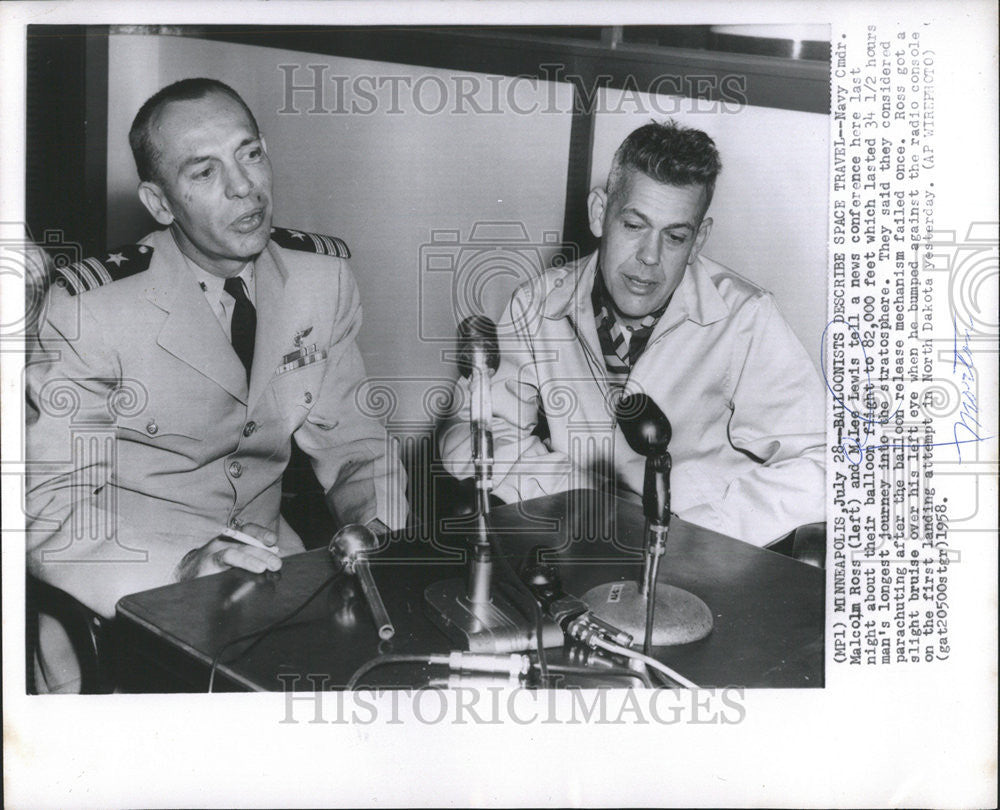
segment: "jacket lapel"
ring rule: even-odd
[[[591,301],[591,293],[597,270],[598,255],[595,251],[576,272],[575,283],[564,284],[551,299],[546,317],[551,318],[568,317],[585,351],[592,372],[597,380],[606,385],[606,376],[604,372],[604,361],[597,333],[596,322]]]
[[[670,302],[667,309],[654,328],[648,345],[657,341],[684,321],[689,320],[701,326],[708,325],[729,316],[729,309],[713,282],[710,268],[702,257],[698,257],[687,269]]]
[[[246,403],[248,394],[245,371],[193,275],[185,265],[185,260],[168,230],[151,235],[148,243],[155,248],[150,268],[150,286],[146,295],[152,303],[169,313],[157,337],[157,343],[165,350],[223,388],[241,402]]]
[[[667,309],[654,328],[645,350],[636,363],[630,376],[630,382],[636,382],[642,391],[641,385],[650,370],[662,375],[662,370],[646,360],[649,348],[662,339],[682,323],[690,321],[700,326],[707,326],[728,316],[729,309],[713,282],[710,268],[702,257],[698,257],[687,269],[672,297]]]

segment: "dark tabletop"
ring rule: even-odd
[[[824,572],[773,552],[761,549],[673,518],[658,580],[692,591],[707,603],[714,617],[713,633],[699,642],[655,649],[656,657],[702,687],[818,687],[823,685]],[[215,689],[308,690],[341,687],[360,664],[381,653],[444,653],[455,647],[424,613],[424,587],[444,579],[464,577],[467,527],[454,519],[393,534],[387,546],[372,559],[371,567],[397,634],[390,642],[381,642],[355,579],[341,575],[294,618],[251,646],[252,639],[225,649],[216,678]],[[296,609],[335,572],[335,564],[324,549],[287,557],[279,574],[255,575],[236,570],[127,596],[118,603],[125,686],[143,691],[206,690],[210,663],[229,641],[262,628]],[[504,553],[515,568],[537,556],[558,566],[566,592],[579,596],[596,584],[640,577],[643,519],[639,506],[580,490],[495,509],[490,521]],[[366,684],[416,687],[446,676],[441,667],[417,664],[381,668],[364,679]],[[550,661],[580,660],[580,650],[549,650]]]

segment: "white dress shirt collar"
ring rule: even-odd
[[[236,300],[224,290],[225,279],[208,272],[185,256],[185,261],[205,295],[211,308],[228,339],[231,339],[231,320]],[[255,285],[255,269],[254,262],[250,260],[237,275],[243,280],[249,300],[256,306]]]

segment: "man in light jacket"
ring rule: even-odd
[[[709,135],[671,123],[645,125],[629,135],[616,152],[606,188],[593,188],[588,199],[590,228],[600,240],[599,251],[572,264],[550,270],[516,290],[498,323],[502,361],[492,380],[495,495],[509,503],[575,488],[616,488],[623,495],[642,493],[644,459],[632,451],[615,425],[615,405],[622,392],[644,392],[656,402],[672,423],[672,510],[683,519],[756,545],[766,545],[801,525],[824,520],[824,397],[818,373],[767,292],[701,253],[713,225],[707,214],[721,162]],[[446,469],[461,480],[472,474],[470,432],[461,408],[441,432],[440,443]],[[457,381],[456,402],[465,401],[467,381]],[[544,417],[546,432],[536,429]]]

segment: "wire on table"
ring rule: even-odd
[[[544,647],[543,631],[544,619],[540,605],[528,586],[517,574],[503,553],[492,533],[487,532],[487,539],[490,544],[493,556],[499,560],[504,573],[517,589],[526,595],[532,606],[535,620],[536,646],[536,652],[541,683],[543,687],[547,685],[549,676],[547,659]]]
[[[356,689],[362,677],[378,667],[395,664],[416,663],[435,665],[449,665],[456,670],[461,670],[465,665],[455,661],[455,657],[469,656],[468,669],[496,672],[500,671],[493,661],[509,658],[506,655],[479,654],[457,651],[448,654],[387,654],[376,657],[364,663],[352,674],[345,687],[349,691]],[[598,669],[569,665],[556,665],[550,664],[548,669],[552,672],[594,677],[610,676],[637,678],[646,688],[652,688],[652,684],[645,673],[621,667],[611,667]],[[488,664],[476,666],[476,660],[488,659]],[[537,666],[537,661],[532,661],[531,666]]]
[[[227,663],[233,663],[246,654],[265,638],[271,632],[292,619],[307,607],[322,591],[333,583],[342,574],[342,570],[338,570],[322,582],[320,586],[292,611],[284,616],[259,629],[230,640],[219,649],[212,662],[209,676],[207,692],[212,693],[214,686],[215,676],[222,657],[228,649],[237,644],[250,639],[256,639],[234,658]]]
[[[449,659],[448,655],[434,654],[399,654],[389,653],[369,660],[356,669],[347,682],[345,689],[350,692],[356,688],[359,680],[370,671],[378,667],[391,664],[408,663],[443,664],[447,664]]]
[[[608,667],[592,669],[588,667],[567,665],[549,664],[549,671],[558,674],[574,674],[582,676],[596,677],[605,676],[630,677],[640,681],[645,688],[654,688],[648,676],[643,672],[622,667]]]
[[[655,658],[617,644],[606,642],[596,637],[592,643],[604,650],[638,660],[661,672],[682,686],[693,689],[699,689],[698,685],[678,673]]]

